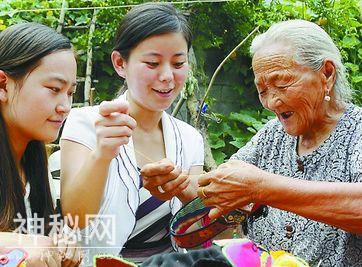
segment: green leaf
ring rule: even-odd
[[[357,72],[359,70],[359,66],[355,64],[347,62],[346,64],[345,62],[345,66],[351,70],[353,72]]]
[[[263,123],[259,121],[254,121],[256,122],[252,123],[253,128],[257,130],[258,131],[265,125]]]
[[[212,153],[214,159],[217,165],[219,165],[223,163],[227,155],[221,151],[219,150],[213,150]]]
[[[252,127],[247,127],[247,130],[252,133],[255,134],[258,132]]]
[[[362,75],[360,75],[352,77],[352,82],[356,84],[362,82]]]
[[[270,116],[270,120],[272,118],[275,118],[275,114],[271,111],[266,109],[263,109],[261,115],[269,118]]]
[[[231,128],[230,127],[227,123],[223,122],[221,123],[210,123],[209,128],[208,126],[208,131],[211,132],[216,135],[219,136],[224,133],[228,132]]]
[[[243,113],[236,113],[232,112],[230,115],[230,119],[233,120],[239,121],[248,126],[252,126],[252,124],[256,122],[256,119],[248,114]]]
[[[362,59],[362,48],[358,49],[358,58],[361,59]]]
[[[102,64],[102,70],[106,72],[107,74],[111,76],[112,75],[113,75],[115,71],[111,66],[104,64]]]
[[[216,149],[225,147],[225,142],[216,135],[212,133],[208,136],[208,138],[209,144],[211,148]]]
[[[239,148],[243,147],[246,143],[244,138],[239,138],[235,140],[230,142],[229,143],[237,148]]]
[[[229,128],[231,129],[227,132],[233,139],[234,140],[235,140],[239,138],[241,138],[246,134],[244,133],[238,128]]]
[[[342,46],[346,48],[352,48],[358,45],[361,42],[354,36],[345,36],[342,41]]]

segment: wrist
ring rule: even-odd
[[[193,199],[197,197],[197,195],[196,190],[192,190],[192,188],[188,187],[182,191],[178,194],[175,196],[184,204],[185,204]]]
[[[257,189],[254,191],[253,198],[253,202],[256,203],[264,203],[266,199],[265,200],[265,196],[269,193],[267,193],[268,187],[268,182],[270,179],[270,173],[269,173],[266,171],[260,169],[257,174],[257,179],[255,180],[256,184],[253,188]]]
[[[99,165],[99,164],[104,165],[109,165],[113,158],[108,158],[103,155],[96,150],[91,152],[90,157],[93,163]]]

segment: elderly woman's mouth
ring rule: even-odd
[[[291,117],[294,113],[295,112],[289,111],[285,112],[280,113],[280,116],[285,120]]]

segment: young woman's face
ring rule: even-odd
[[[168,108],[181,91],[187,77],[188,69],[188,50],[187,43],[182,33],[165,33],[167,34],[158,35],[147,38],[132,50],[128,59],[123,65],[124,69],[124,74],[131,99],[144,108],[153,111],[162,111]]]
[[[7,101],[1,104],[2,112],[8,127],[10,133],[15,133],[26,140],[37,140],[47,142],[55,140],[57,137],[61,126],[70,110],[72,101],[72,96],[75,90],[76,82],[76,63],[73,51],[69,50],[64,50],[47,55],[41,59],[39,65],[28,74],[20,84],[9,78],[6,85],[7,93]]]

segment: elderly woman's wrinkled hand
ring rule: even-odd
[[[143,178],[143,185],[152,195],[161,200],[168,200],[175,196],[182,194],[182,191],[186,189],[191,181],[188,178],[188,174],[183,172],[168,159],[162,159],[160,161],[144,165],[141,171],[141,175]]]
[[[253,165],[237,160],[231,160],[226,163],[222,164],[215,170],[200,176],[199,181],[198,196],[203,199],[204,204],[207,206],[215,206],[215,208],[210,211],[209,215],[212,220],[220,216],[238,208],[242,208],[250,203],[257,202],[258,189],[259,185],[262,181],[263,171]]]

